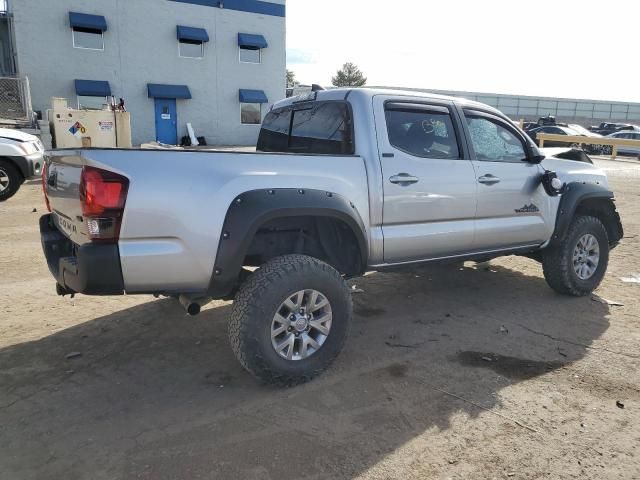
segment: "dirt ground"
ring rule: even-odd
[[[354,282],[364,293],[355,294],[355,325],[345,349],[330,371],[309,384],[287,390],[260,385],[240,368],[228,345],[225,328],[230,305],[221,301],[207,307],[199,317],[189,319],[174,301],[149,297],[57,297],[40,248],[37,222],[44,209],[37,180],[30,182],[11,200],[0,206],[0,479],[280,479],[296,478],[431,479],[539,478],[640,479],[640,283],[623,283],[620,278],[640,272],[640,162],[602,160],[597,163],[608,171],[627,233],[623,242],[613,253],[608,273],[597,294],[625,305],[612,307],[587,298],[560,297],[547,287],[538,263],[513,256],[478,266],[417,268],[412,273],[372,274]]]

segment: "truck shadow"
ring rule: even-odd
[[[582,358],[589,347],[608,327],[606,306],[589,300],[561,297],[550,291],[533,262],[525,264],[537,275],[527,275],[505,267],[458,268],[448,267],[417,268],[410,272],[370,275],[355,282],[362,293],[354,293],[355,314],[353,332],[342,355],[325,375],[306,385],[285,390],[257,384],[237,363],[225,338],[229,305],[205,310],[198,318],[187,318],[177,303],[168,299],[158,300],[90,321],[40,340],[8,347],[0,351],[0,425],[0,478],[347,478],[362,473],[425,431],[450,429],[452,417],[462,414],[475,421],[484,408],[499,406],[502,389],[550,373]],[[504,420],[504,428],[519,431],[521,427]],[[81,352],[77,358],[65,359],[68,352]]]

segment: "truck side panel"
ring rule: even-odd
[[[84,150],[79,153],[89,165],[114,171],[129,178],[130,184],[119,241],[119,248],[126,293],[165,292],[205,292],[211,279],[223,223],[228,209],[236,197],[247,191],[280,188],[312,189],[333,192],[350,200],[363,219],[369,218],[369,205],[366,170],[362,158],[355,156],[300,155],[201,151]]]

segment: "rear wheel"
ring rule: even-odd
[[[273,259],[251,275],[240,289],[234,302],[229,327],[229,336],[232,348],[236,356],[245,369],[264,382],[285,385],[295,385],[309,380],[326,369],[337,356],[345,343],[352,317],[352,301],[350,292],[340,273],[324,262],[304,255],[287,255]]]
[[[601,282],[606,272],[609,256],[609,247],[606,229],[599,219],[589,216],[578,216],[572,222],[565,236],[559,245],[545,249],[543,253],[543,269],[546,282],[558,293],[574,296],[584,296],[593,292]]]
[[[8,199],[14,195],[19,189],[22,179],[18,171],[14,165],[4,160],[0,160],[0,202]]]

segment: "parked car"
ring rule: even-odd
[[[537,137],[538,133],[545,133],[558,135],[579,136],[580,134],[576,131],[568,127],[564,127],[555,125],[548,125],[535,128],[526,132],[533,141],[537,143],[538,139]],[[549,147],[564,147],[568,146],[568,142],[553,141],[545,140],[544,146]]]
[[[602,134],[600,135],[606,136],[619,131],[640,131],[640,127],[631,124],[603,122],[598,126],[594,126],[590,127],[590,130],[595,133]]]
[[[525,121],[523,124],[523,130],[526,132],[539,127],[538,123]],[[519,126],[519,122],[515,122],[517,126],[518,124]]]
[[[602,136],[592,132],[577,124],[573,124],[566,126],[559,126],[561,125],[539,127],[535,129],[525,132],[538,144],[538,133],[546,133],[560,135],[589,137],[594,138],[602,138]],[[579,142],[565,142],[550,140],[545,140],[544,147],[561,147],[572,146],[576,148],[581,148],[591,154],[599,154],[602,152],[603,146],[599,145],[584,144]]]
[[[7,200],[15,194],[26,179],[40,174],[43,163],[44,147],[40,140],[35,136],[12,129],[0,128],[0,202]]]
[[[568,127],[575,131],[580,135],[588,137],[592,139],[599,138],[603,138],[603,136],[597,133],[591,131],[580,125],[576,124],[568,124]],[[605,146],[600,144],[581,144],[582,148],[587,152],[594,155],[599,155],[603,153]]]
[[[128,294],[157,294],[177,297],[188,313],[194,314],[210,299],[234,299],[229,326],[230,345],[242,366],[263,381],[289,385],[309,380],[327,368],[344,346],[352,316],[352,296],[345,280],[373,270],[396,270],[422,263],[467,260],[482,261],[505,255],[523,255],[541,262],[546,281],[558,293],[574,296],[589,295],[600,283],[607,268],[609,252],[624,235],[605,172],[589,163],[545,156],[526,135],[498,110],[480,103],[432,94],[371,89],[335,89],[283,100],[273,105],[263,122],[256,153],[169,150],[163,151],[88,149],[54,151],[46,164],[44,196],[51,212],[40,219],[42,246],[59,294],[115,295]]]
[[[640,131],[621,131],[608,135],[607,138],[618,138],[636,140],[640,140]],[[619,146],[616,151],[621,155],[638,156],[636,157],[640,158],[640,147],[636,146]],[[612,154],[612,146],[605,146],[603,150],[603,154]]]
[[[544,117],[540,117],[537,122],[538,127],[539,126],[548,126],[557,125],[556,118],[556,117],[549,114],[550,115],[548,115]]]

